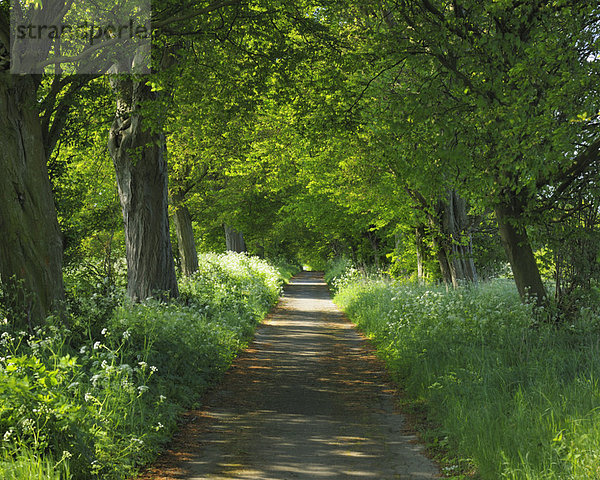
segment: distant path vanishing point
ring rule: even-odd
[[[223,382],[206,396],[202,410],[187,413],[184,424],[168,452],[140,479],[147,480],[245,479],[260,480],[312,480],[325,479],[408,480],[437,478],[440,470],[424,454],[414,435],[406,430],[402,415],[395,410],[394,401],[395,390],[389,381],[382,365],[365,339],[360,336],[332,302],[321,273],[302,272],[286,287],[284,297],[276,309],[258,329],[254,341],[225,376]]]

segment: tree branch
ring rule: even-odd
[[[198,16],[213,12],[228,6],[239,5],[241,0],[225,0],[225,1],[214,3],[208,6],[193,12],[188,13],[183,15],[173,16],[169,18],[159,21],[153,22],[152,25],[153,28],[160,28],[176,23],[192,19]]]
[[[384,68],[372,78],[368,81],[366,85],[363,89],[350,107],[344,112],[344,116],[350,113],[363,97],[373,82],[386,72],[396,67],[405,61],[407,57],[403,57],[403,58],[396,62],[390,66]]]
[[[561,183],[552,194],[551,198],[556,199],[570,187],[579,177],[585,173],[588,168],[600,159],[600,137],[592,143],[582,152],[573,159],[573,163],[570,168],[562,172],[557,176],[553,178],[544,178],[539,180],[536,185],[538,189],[548,185],[552,182],[560,181]]]
[[[78,91],[87,83],[98,76],[84,75],[77,75],[69,84],[67,90],[58,102],[54,109],[44,112],[44,117],[43,121],[45,129],[43,130],[46,155],[49,158],[59,139],[68,118],[69,112]],[[50,116],[52,116],[52,122],[50,125]]]

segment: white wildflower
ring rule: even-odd
[[[119,369],[124,371],[130,373],[132,372],[132,368],[127,364],[121,364],[120,366],[119,364]]]

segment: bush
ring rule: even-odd
[[[339,257],[332,260],[328,263],[325,271],[324,278],[333,292],[337,292],[341,287],[361,277],[359,272],[352,262],[352,261],[344,257]]]

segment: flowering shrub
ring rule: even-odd
[[[199,271],[191,277],[181,281],[181,295],[197,307],[204,308],[207,314],[225,309],[229,312],[235,311],[238,315],[250,317],[263,316],[280,294],[282,284],[279,273],[276,269],[263,260],[243,254],[230,252],[226,254],[201,254],[199,258]]]
[[[79,318],[72,322],[77,328],[76,334],[64,327],[49,326],[30,334],[12,331],[9,320],[5,320],[0,335],[0,478],[26,480],[33,478],[56,480],[60,478],[89,479],[124,479],[134,474],[136,467],[150,460],[175,427],[177,412],[197,403],[206,387],[218,379],[250,337],[256,325],[278,298],[282,282],[277,270],[264,261],[241,254],[206,255],[200,257],[200,270],[193,278],[182,281],[182,301],[166,304],[153,300],[140,304],[125,303],[113,309],[110,318],[93,315],[93,328],[81,329],[85,319]],[[81,332],[86,330],[89,336],[82,341]]]
[[[364,278],[359,271],[349,259],[345,258],[337,258],[329,262],[325,272],[325,280],[329,285],[333,292],[337,292],[343,287],[355,281],[358,281]]]

